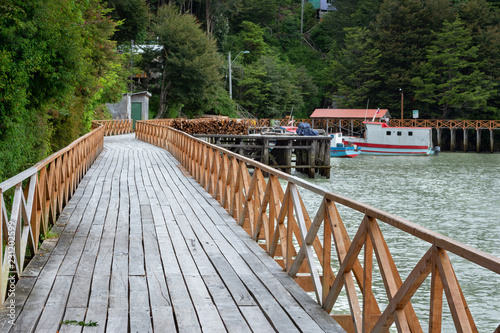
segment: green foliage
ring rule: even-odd
[[[175,105],[188,115],[193,116],[203,112],[200,108],[209,97],[211,91],[209,87],[222,84],[222,78],[219,71],[222,65],[222,60],[216,49],[215,41],[207,36],[201,29],[194,16],[187,14],[180,14],[178,8],[168,5],[160,7],[153,21],[152,30],[162,48],[156,51],[162,67],[161,73],[160,106],[158,117],[164,116],[169,106]]]
[[[412,78],[419,75],[419,69],[416,65],[426,58],[426,50],[432,39],[432,31],[440,30],[444,20],[453,18],[452,6],[450,2],[438,0],[427,0],[424,4],[419,0],[385,0],[382,4],[374,25],[373,32],[374,45],[381,51],[381,55],[378,68],[381,74],[382,84],[378,91],[372,99],[379,101],[380,105],[384,105],[391,110],[397,110],[399,106],[399,89],[402,89],[407,97],[405,105],[408,111],[417,107],[413,104],[414,96],[408,92],[412,91],[411,82]]]
[[[116,33],[114,34],[113,39],[121,43],[130,43],[130,39],[139,43],[144,41],[147,35],[147,29],[149,22],[148,8],[145,0],[108,0],[107,3],[108,8],[112,9],[111,13],[111,18],[116,22],[120,21],[120,24]]]
[[[304,103],[301,95],[301,91],[297,80],[298,74],[294,67],[289,63],[280,61],[278,58],[271,56],[263,56],[254,63],[246,67],[245,74],[242,79],[238,80],[238,84],[240,90],[238,99],[241,105],[247,109],[253,114],[259,118],[279,118],[290,113],[292,107],[297,111],[301,110]]]
[[[464,117],[466,111],[470,115],[486,114],[488,110],[487,103],[488,98],[494,93],[494,88],[479,70],[477,59],[478,46],[472,45],[472,38],[469,30],[465,28],[462,21],[458,19],[451,23],[445,22],[442,31],[434,34],[435,38],[427,51],[427,60],[422,66],[422,76],[414,78],[412,82],[415,86],[416,97],[425,102],[439,105],[440,114],[434,115],[446,119],[451,115],[453,118]]]
[[[369,98],[369,93],[377,89],[380,84],[378,78],[379,72],[377,67],[381,55],[379,50],[373,46],[372,42],[368,34],[368,30],[363,28],[345,28],[346,32],[346,38],[345,47],[338,52],[331,52],[331,58],[330,65],[327,71],[328,76],[325,80],[326,84],[331,87],[331,98],[336,106],[343,108],[362,108],[366,103]]]
[[[264,29],[259,27],[258,25],[248,21],[242,21],[242,30],[239,34],[239,39],[241,42],[242,50],[251,52],[245,56],[245,61],[248,63],[254,62],[254,61],[262,56],[268,54],[270,50],[269,46],[265,43],[264,38]]]
[[[98,323],[93,321],[86,322],[84,321],[68,320],[66,320],[62,322],[62,324],[71,325],[81,326],[83,327],[87,326],[90,327],[94,327],[98,326]]]
[[[240,13],[240,15],[234,18],[237,22],[233,22],[233,26],[237,26],[239,22],[246,21],[255,23],[256,24],[261,24],[264,26],[272,26],[275,20],[279,10],[279,0],[242,0],[242,7]]]
[[[87,131],[97,105],[117,93],[112,93],[113,89],[120,90],[119,79],[113,80],[113,72],[119,72],[119,68],[112,64],[119,60],[115,54],[114,43],[109,40],[114,31],[115,23],[109,19],[98,0],[90,0],[83,2],[64,0],[43,1],[39,0],[28,1],[14,0],[8,2],[1,0],[0,8],[0,97],[0,180],[10,177],[40,160],[52,151],[59,149]]]
[[[344,46],[345,40],[345,28],[354,28],[352,27],[368,28],[374,21],[383,0],[338,0],[334,2],[335,10],[326,14],[317,28],[311,32],[313,39],[320,49],[327,52],[338,46]]]

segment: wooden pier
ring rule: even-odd
[[[315,178],[316,173],[329,179],[331,166],[330,163],[330,144],[331,138],[328,136],[308,136],[286,135],[269,135],[265,134],[245,135],[197,134],[194,136],[216,145],[275,168],[290,174],[293,168],[309,176],[309,178]]]
[[[52,229],[55,238],[45,240],[38,253],[23,271],[14,291],[15,297],[8,298],[0,312],[0,332],[81,332],[83,327],[60,323],[67,320],[97,323],[95,327],[84,327],[83,332],[275,332],[342,332],[340,326],[265,253],[221,206],[196,183],[167,151],[137,140],[132,134],[105,138],[103,151],[83,179]],[[13,313],[8,305],[14,304]]]
[[[224,331],[245,332],[257,331],[380,332],[395,326],[399,332],[420,331],[440,332],[446,304],[456,330],[462,332],[478,332],[473,311],[482,304],[468,304],[453,265],[450,252],[478,268],[500,276],[500,259],[381,210],[325,190],[304,180],[166,126],[142,121],[137,123],[135,140],[132,134],[105,138],[103,125],[27,170],[0,184],[0,238],[2,242],[0,261],[0,332],[202,332]],[[391,229],[405,236],[417,239],[426,251],[404,278],[391,254],[391,237],[383,237]],[[355,235],[349,235],[337,206],[352,210],[360,217]],[[416,305],[429,311],[425,318],[419,318],[412,304],[412,296],[424,288],[429,295],[429,302]],[[301,197],[303,191],[315,193],[320,206],[309,213]],[[342,296],[349,303],[348,313],[339,313],[336,303]],[[383,281],[383,287],[372,287],[375,280]],[[96,326],[69,325],[66,321]],[[42,233],[46,238],[40,247],[39,237]],[[491,283],[477,278],[474,284]]]

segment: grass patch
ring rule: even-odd
[[[61,323],[63,324],[69,325],[84,326],[98,326],[97,322],[91,321],[87,322],[83,321],[70,320],[66,320]]]
[[[42,242],[47,239],[49,239],[58,238],[59,236],[59,235],[51,231],[50,231],[46,232],[47,233],[41,235],[41,238]]]

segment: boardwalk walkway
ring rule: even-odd
[[[0,332],[169,332],[173,331],[194,332],[261,332],[280,331],[335,332],[343,330],[257,245],[223,208],[190,177],[186,175],[175,159],[167,151],[134,139],[133,134],[105,138],[105,148],[85,177],[53,229],[60,237],[45,240],[40,253],[30,263],[16,287],[14,300],[15,312],[6,307],[13,303],[9,299],[0,311]],[[60,323],[65,320],[96,322],[98,326],[88,328]],[[8,324],[13,316],[15,325]]]

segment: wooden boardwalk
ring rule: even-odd
[[[164,150],[137,140],[130,134],[105,138],[104,150],[84,178],[53,229],[60,237],[45,240],[38,255],[28,265],[15,289],[15,296],[7,300],[0,312],[0,332],[201,332],[270,332],[277,331],[338,332],[343,331],[329,315],[286,274],[279,265],[260,248],[223,208],[190,177],[170,154]],[[65,320],[96,322],[97,326],[81,326],[61,324]]]

